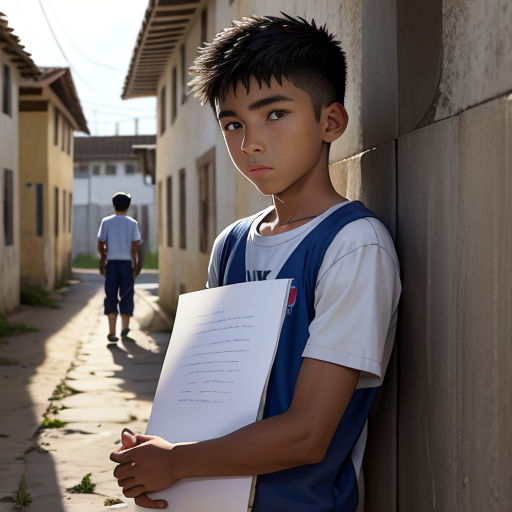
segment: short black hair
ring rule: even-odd
[[[116,211],[122,212],[127,210],[130,206],[131,202],[131,194],[124,192],[116,192],[112,197],[112,203]]]
[[[190,70],[194,77],[189,84],[195,94],[200,97],[202,104],[209,103],[214,110],[217,100],[224,98],[230,89],[235,90],[240,82],[248,92],[251,76],[256,79],[260,87],[265,83],[269,86],[273,76],[281,85],[283,77],[308,93],[312,100],[315,113],[318,119],[322,107],[336,101],[344,104],[346,75],[346,59],[338,41],[327,30],[325,25],[318,27],[313,19],[310,24],[302,18],[293,18],[283,13],[283,17],[263,16],[254,15],[239,21],[233,21],[232,27],[227,28],[217,34],[212,41],[199,48],[199,54]]]

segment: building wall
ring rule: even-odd
[[[8,65],[10,69],[11,83],[12,113],[11,117],[2,112],[1,96],[0,100],[0,199],[2,203],[0,211],[0,312],[11,310],[19,304],[19,211],[18,188],[18,88],[20,77],[17,68],[13,65],[4,52],[0,48],[0,91],[3,91],[3,64]],[[13,245],[6,245],[4,226],[4,210],[3,206],[5,169],[13,170],[13,213],[14,217],[13,234]]]
[[[97,255],[97,235],[99,226],[103,217],[114,214],[111,198],[116,191],[126,191],[132,194],[132,203],[128,214],[138,220],[142,237],[148,250],[154,253],[157,249],[157,229],[154,185],[146,183],[138,168],[138,161],[126,159],[121,161],[114,160],[104,161],[95,160],[88,162],[76,163],[76,165],[87,165],[90,169],[85,177],[75,177],[73,181],[74,209],[74,223],[72,253],[73,258],[80,254]],[[107,163],[116,166],[116,175],[104,175],[104,168]],[[132,163],[137,171],[133,174],[125,174],[124,163]],[[100,175],[93,175],[91,172],[92,166],[100,166]]]
[[[331,150],[331,176],[338,190],[351,198],[361,198],[382,217],[395,237],[402,267],[403,289],[397,344],[385,383],[372,410],[365,463],[366,487],[365,511],[419,510],[424,511],[480,510],[505,511],[512,507],[512,492],[503,476],[511,473],[509,420],[512,395],[509,367],[512,359],[510,310],[512,293],[510,215],[512,124],[510,92],[512,88],[512,1],[438,0],[427,2],[405,0],[320,2],[255,0],[255,12],[277,14],[281,10],[325,22],[340,38],[347,53],[349,72],[346,106],[350,117],[349,129]]]
[[[48,112],[20,112],[19,141],[20,171],[20,210],[20,265],[21,281],[46,288],[51,288],[53,280],[48,271],[48,256],[51,252],[50,224],[48,220],[50,214],[48,192],[48,152],[47,141],[49,126]],[[37,235],[36,184],[41,184],[43,188],[43,223],[42,236]]]
[[[35,97],[23,96],[23,100],[47,101],[47,110],[43,112],[33,112],[25,111],[20,113],[20,197],[23,201],[23,207],[21,211],[21,276],[24,283],[41,286],[48,290],[61,286],[71,276],[72,202],[72,191],[73,155],[72,134],[68,153],[67,138],[63,129],[63,119],[68,125],[73,126],[64,106],[48,87],[43,87],[43,94]],[[43,236],[36,236],[36,183],[43,184]],[[54,116],[55,108],[59,109],[58,136],[56,145],[54,137]],[[59,192],[56,198],[55,188]],[[56,232],[56,219],[58,227]]]
[[[160,299],[165,308],[171,311],[175,309],[179,292],[204,289],[210,252],[202,253],[199,249],[199,182],[198,161],[204,155],[214,150],[216,212],[215,217],[215,233],[220,232],[223,228],[237,219],[259,210],[269,204],[269,199],[262,196],[243,178],[239,177],[229,157],[214,115],[208,106],[202,107],[197,98],[190,96],[182,103],[181,71],[179,51],[171,56],[167,67],[158,84],[157,111],[160,115],[160,91],[166,86],[165,132],[157,134],[156,173],[156,183],[162,187],[162,202],[157,204],[161,221],[159,241]],[[235,18],[251,13],[251,2],[206,2],[201,3],[208,9],[208,22],[207,33],[209,38]],[[180,218],[178,181],[180,169],[185,169],[186,183],[186,249],[180,248],[178,239]],[[200,43],[201,22],[199,13],[177,48],[185,42],[187,67],[191,66],[196,54],[196,49]],[[172,247],[167,244],[167,194],[166,185],[168,176],[173,176],[173,234]],[[178,71],[177,116],[171,123],[171,79],[174,66]]]

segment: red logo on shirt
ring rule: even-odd
[[[297,296],[297,289],[295,285],[291,285],[291,286],[288,299],[287,310],[287,314],[291,314],[293,306],[295,305]]]

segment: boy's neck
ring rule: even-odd
[[[346,200],[343,196],[339,195],[334,188],[330,179],[327,159],[327,155],[317,168],[312,170],[286,190],[273,196],[274,209],[260,225],[258,230],[261,235],[268,236],[286,232],[301,226],[321,214],[334,205]]]
[[[127,211],[119,211],[115,210],[115,214],[118,215],[126,215],[127,213]]]

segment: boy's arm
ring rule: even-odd
[[[98,240],[97,245],[98,252],[100,253],[100,257],[99,268],[101,274],[105,276],[106,255],[106,246],[105,241],[101,240]]]
[[[305,358],[300,370],[292,402],[287,412],[249,425],[223,437],[193,444],[175,446],[156,437],[148,436],[138,436],[139,445],[124,452],[115,452],[110,456],[113,461],[121,463],[114,472],[125,495],[132,498],[141,495],[136,501],[139,505],[159,509],[162,501],[152,502],[144,493],[166,488],[179,479],[189,477],[253,475],[272,472],[297,466],[315,463],[323,459],[336,429],[356,387],[360,371],[318,360]]]
[[[140,241],[132,241],[131,243],[130,252],[132,263],[133,275],[135,279],[135,275],[136,277],[138,267],[138,263],[139,247]]]

